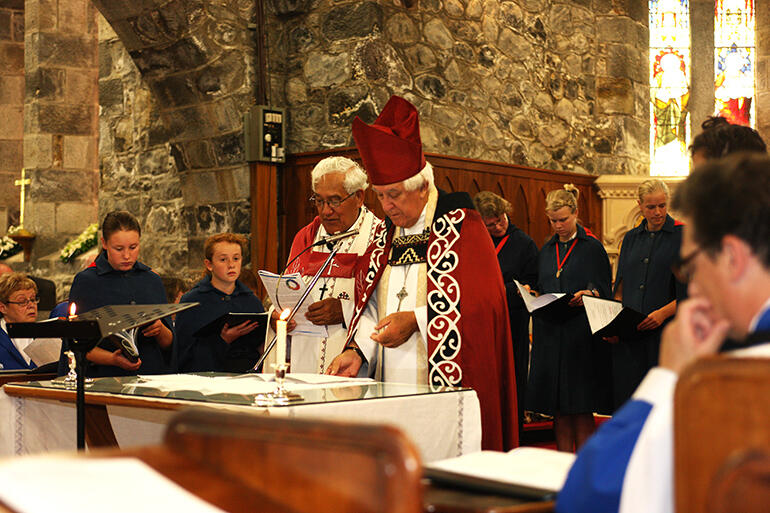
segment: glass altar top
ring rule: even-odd
[[[275,391],[276,385],[271,374],[232,374],[207,372],[191,374],[157,375],[94,378],[92,382],[86,384],[86,394],[94,393],[146,399],[202,402],[238,406],[254,406],[256,395]],[[330,403],[357,400],[379,399],[467,391],[471,389],[452,387],[441,387],[434,389],[427,385],[376,382],[368,379],[351,379],[311,374],[288,374],[285,384],[287,391],[302,395],[302,401],[287,406],[294,406]],[[74,386],[64,382],[62,377],[54,380],[13,383],[14,387],[42,390],[75,390]]]

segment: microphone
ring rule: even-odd
[[[328,236],[312,244],[311,247],[314,247],[333,244],[341,240],[357,235],[360,232],[357,230],[349,230],[351,231],[344,232],[337,234]]]

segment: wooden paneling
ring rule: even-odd
[[[251,224],[250,259],[253,270],[267,269],[274,272],[278,271],[278,241],[278,183],[277,169],[275,165],[253,161],[250,165],[251,191]],[[261,290],[260,296],[264,296],[264,290]]]
[[[437,186],[449,192],[466,191],[472,195],[483,190],[492,191],[503,196],[513,204],[513,222],[532,237],[539,246],[552,234],[544,211],[547,191],[561,187],[566,183],[574,183],[580,191],[579,214],[580,221],[600,237],[601,232],[601,201],[594,189],[595,176],[530,168],[515,165],[431,154],[426,154],[427,158],[433,166]],[[285,262],[293,236],[300,228],[310,222],[316,214],[315,209],[307,201],[311,194],[310,173],[315,164],[327,156],[344,156],[360,162],[357,150],[353,147],[333,150],[289,155],[283,169],[281,180],[282,193],[279,202],[279,212],[280,262]],[[383,214],[371,189],[366,193],[365,204],[380,216]]]

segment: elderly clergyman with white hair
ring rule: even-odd
[[[324,373],[334,357],[343,350],[347,329],[354,309],[354,270],[360,257],[367,249],[375,227],[381,221],[363,205],[365,191],[368,186],[367,176],[357,163],[345,157],[329,157],[320,161],[311,172],[312,194],[310,201],[318,213],[311,223],[301,229],[294,238],[289,258],[290,265],[285,273],[299,272],[305,281],[309,282],[326,260],[330,251],[326,245],[321,245],[305,252],[292,262],[295,257],[306,248],[330,235],[355,230],[358,234],[333,243],[331,247],[336,247],[340,250],[320,278],[307,301],[313,301],[309,306],[306,316],[313,324],[327,327],[328,337],[291,334],[291,372]],[[279,312],[271,311],[271,316],[277,319]],[[275,359],[273,350],[268,358]]]
[[[377,227],[368,267],[356,273],[356,306],[345,350],[334,361],[328,372],[341,375],[356,375],[363,367],[379,381],[425,384],[437,389],[446,386],[470,386],[478,393],[482,418],[482,447],[497,450],[517,446],[516,394],[511,342],[505,291],[497,259],[485,226],[467,193],[445,193],[435,188],[432,167],[425,159],[420,138],[418,114],[413,104],[394,95],[371,126],[356,118],[353,125],[353,134],[365,168],[387,219]]]

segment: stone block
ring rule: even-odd
[[[3,120],[0,124],[0,139],[12,139],[21,140],[23,136],[24,121],[23,118],[23,107],[20,105],[8,105],[4,104],[0,106],[0,120]]]
[[[356,116],[369,123],[376,119],[376,108],[372,101],[368,96],[368,89],[363,86],[356,86],[336,91],[330,95],[328,101],[328,120],[331,125],[349,127]]]
[[[0,42],[0,61],[3,65],[4,69],[13,70],[24,70],[24,43],[8,42]]]
[[[243,132],[236,132],[213,138],[211,141],[217,161],[219,166],[228,166],[245,162],[244,145]]]
[[[376,26],[382,28],[383,24],[383,16],[382,7],[374,2],[355,2],[332,8],[325,17],[324,21],[321,25],[324,36],[330,41],[342,40],[354,37],[362,37],[370,35]]]
[[[27,74],[26,85],[26,94],[28,98],[35,98],[43,100],[60,101],[63,99],[66,79],[66,73],[64,69],[50,68],[39,68]]]
[[[66,75],[66,81],[64,101],[71,104],[95,104],[99,101],[98,92],[98,71],[94,68],[85,70],[81,69],[78,70],[68,69]]]
[[[425,24],[423,31],[423,35],[428,43],[440,49],[447,50],[451,49],[454,45],[454,39],[450,31],[440,18],[435,18]]]
[[[434,51],[429,46],[422,44],[419,44],[405,48],[405,52],[411,68],[413,72],[427,71],[436,67],[438,60]]]
[[[96,201],[99,177],[97,172],[88,170],[72,171],[64,171],[60,169],[31,169],[30,174],[31,180],[29,200],[33,202],[42,200],[56,202],[85,202]]]
[[[596,86],[597,92],[597,103],[599,114],[625,114],[632,115],[634,112],[634,92],[632,82],[627,78],[598,77]]]
[[[38,201],[30,201],[25,206],[25,224],[33,233],[51,233],[55,231],[55,203],[50,201],[40,200]]]
[[[52,33],[40,32],[38,46],[30,51],[37,50],[40,66],[65,66],[86,68],[97,66],[97,55],[98,45],[97,40],[86,35],[74,35],[58,33]]]
[[[435,99],[441,99],[446,95],[447,87],[443,80],[439,77],[434,75],[426,74],[418,77],[415,81],[417,88],[425,97]]]
[[[194,140],[182,144],[184,155],[184,161],[188,169],[208,169],[216,166],[216,161],[210,140]]]
[[[40,131],[46,133],[73,135],[89,135],[95,133],[97,129],[96,124],[95,107],[91,105],[57,105],[43,104],[39,106],[39,117],[38,121]]]
[[[24,95],[25,79],[23,75],[0,75],[0,104],[22,105],[24,101]]]
[[[625,44],[606,44],[607,52],[606,74],[612,77],[623,78],[629,78],[634,81],[639,82],[647,82],[649,78],[648,73],[647,52],[641,52],[635,47]]]
[[[312,88],[318,88],[341,84],[351,77],[351,66],[349,53],[345,52],[338,54],[330,54],[318,52],[312,52],[308,57],[304,65],[303,70],[307,81]]]
[[[23,146],[24,166],[31,168],[35,168],[46,169],[51,167],[53,158],[53,151],[52,147],[53,141],[52,136],[48,134],[26,134],[23,139]]]
[[[115,79],[109,79],[99,80],[99,103],[102,108],[109,109],[113,107],[117,107],[119,112],[122,112],[124,95],[124,80],[117,78]]]
[[[63,167],[69,169],[93,169],[97,167],[96,162],[96,157],[94,149],[96,145],[96,136],[65,136],[63,139]]]
[[[0,10],[0,41],[13,41],[11,23],[13,13],[10,11]]]
[[[65,202],[57,204],[55,208],[55,225],[57,233],[74,234],[79,234],[90,224],[97,221],[98,216],[97,205],[94,197],[93,202],[86,203],[74,202]]]
[[[412,45],[418,42],[420,37],[420,33],[416,24],[408,14],[404,13],[397,13],[388,19],[385,26],[386,33],[390,41],[395,44],[408,45]]]
[[[23,144],[22,140],[8,140],[0,139],[0,170],[16,173],[23,167]]]
[[[88,26],[87,11],[88,0],[68,0],[66,1],[60,1],[58,6],[59,26],[60,30],[71,33],[80,34],[85,33]]]

